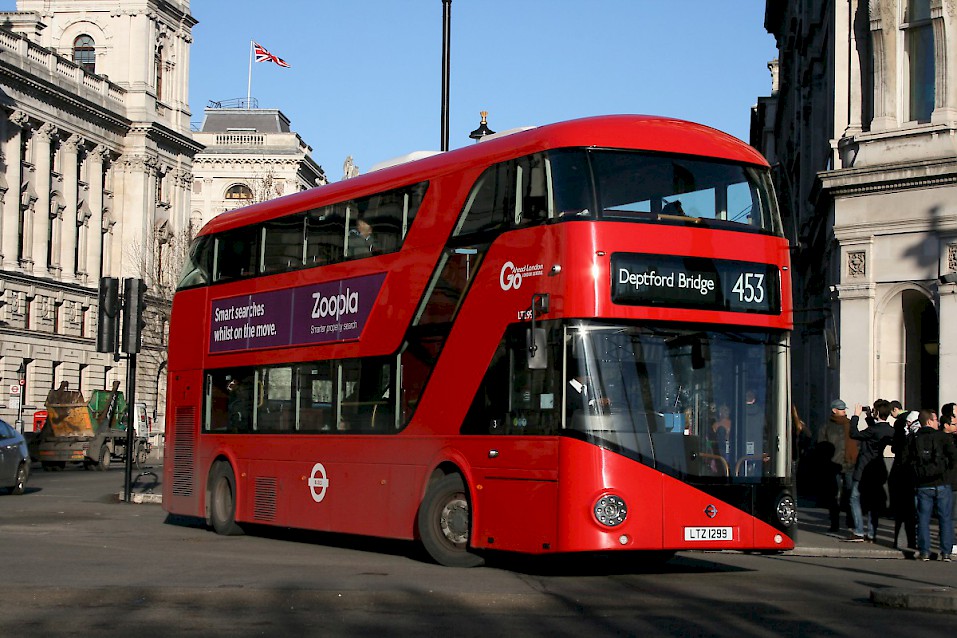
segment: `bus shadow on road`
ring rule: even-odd
[[[748,569],[709,560],[706,553],[679,553],[669,560],[667,554],[660,552],[594,552],[567,554],[529,555],[497,551],[480,552],[485,560],[485,567],[538,576],[587,576],[666,573],[677,574],[746,572]],[[244,523],[242,527],[244,534],[251,537],[406,558],[417,562],[434,564],[423,548],[415,541],[382,538]],[[212,534],[204,519],[197,517],[168,514],[164,524],[207,530]]]
[[[695,553],[677,554],[671,560],[657,552],[620,552],[561,554],[539,556],[517,555],[500,552],[486,554],[486,566],[537,576],[596,576],[642,574],[678,574],[746,572],[750,570],[736,566],[717,563]]]
[[[424,552],[415,542],[401,540],[362,536],[274,526],[243,523],[241,526],[244,536],[313,545],[319,547],[327,547],[398,556],[429,562]],[[215,534],[203,518],[183,515],[167,514],[164,524],[208,530],[210,534]]]

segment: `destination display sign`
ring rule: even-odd
[[[371,275],[262,293],[257,293],[213,300],[210,313],[209,353],[238,351],[258,348],[313,344],[359,338],[361,334],[386,275],[379,273]]]
[[[776,265],[770,264],[692,257],[623,253],[614,253],[611,258],[612,283],[611,290],[612,302],[624,305],[687,308],[749,313],[776,314],[781,310],[780,273]]]

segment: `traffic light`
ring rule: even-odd
[[[146,306],[145,302],[146,284],[140,279],[124,279],[124,306],[122,332],[122,348],[128,355],[140,352],[142,330],[145,325],[144,315]]]
[[[98,318],[96,351],[103,353],[115,353],[119,308],[119,279],[112,277],[101,277],[99,284],[98,307]]]

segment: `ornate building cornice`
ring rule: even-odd
[[[24,128],[28,127],[29,123],[29,116],[23,111],[19,109],[12,111],[8,118],[8,121],[17,127]]]
[[[53,124],[48,122],[41,125],[34,133],[35,137],[43,141],[50,142],[55,138],[58,132],[58,128]]]

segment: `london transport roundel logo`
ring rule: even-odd
[[[516,268],[512,261],[508,261],[504,263],[500,272],[500,285],[503,290],[516,289],[520,288],[522,281],[522,275]]]
[[[329,479],[327,478],[325,469],[322,463],[316,463],[313,467],[308,483],[313,500],[318,503],[324,499],[329,483]]]

